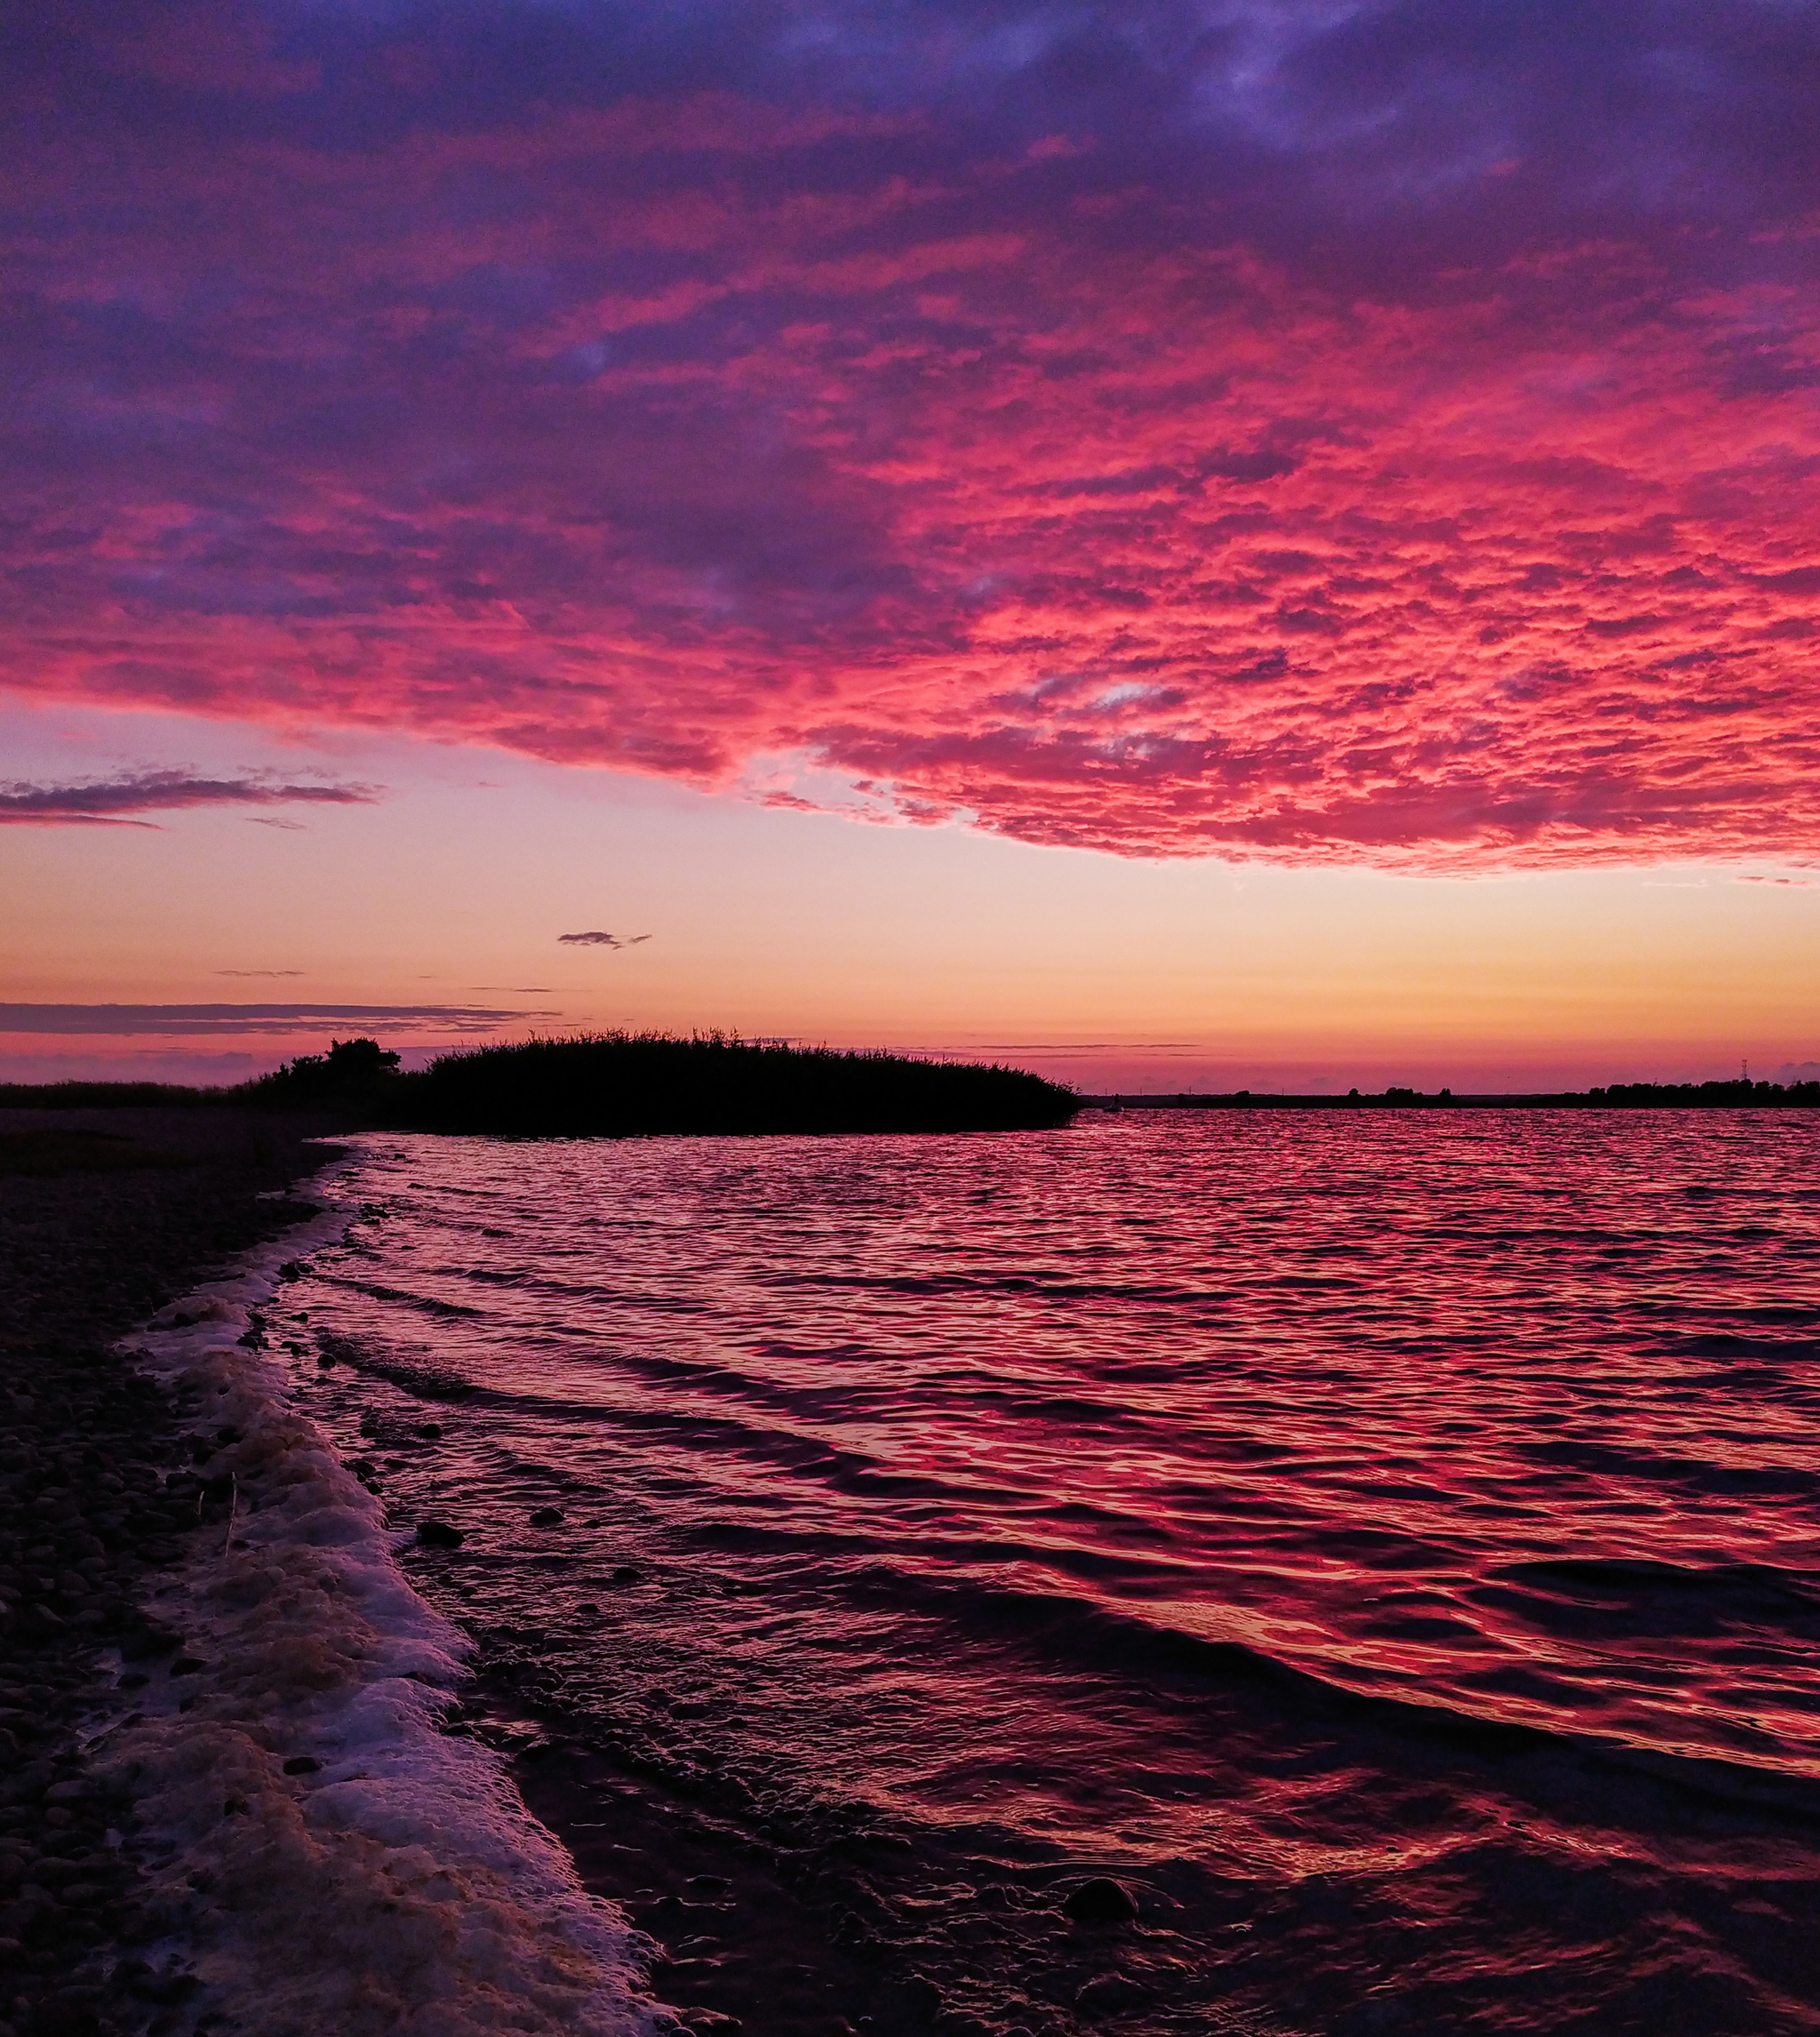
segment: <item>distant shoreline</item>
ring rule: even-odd
[[[533,1138],[913,1133],[1026,1130],[1065,1124],[1080,1106],[1074,1091],[1024,1069],[888,1053],[803,1048],[706,1033],[690,1036],[621,1032],[546,1038],[449,1052],[419,1071],[400,1073],[399,1056],[366,1039],[333,1042],[325,1055],[299,1057],[274,1073],[228,1090],[98,1082],[0,1086],[0,1105],[17,1108],[216,1107],[328,1114],[337,1132],[365,1129]]]
[[[1081,1110],[1111,1113],[1136,1110],[1425,1110],[1556,1109],[1632,1111],[1639,1109],[1820,1109],[1820,1082],[1784,1086],[1740,1081],[1692,1085],[1625,1084],[1580,1091],[1509,1092],[1425,1092],[1394,1087],[1381,1092],[1297,1093],[1264,1091],[1082,1094],[1078,1099]]]
[[[451,1053],[420,1074],[402,1075],[361,1065],[351,1076],[333,1064],[353,1046],[395,1065],[371,1042],[349,1042],[228,1090],[147,1083],[68,1081],[49,1085],[0,1084],[0,1109],[28,1113],[228,1110],[280,1115],[329,1137],[370,1129],[529,1137],[922,1132],[1056,1129],[1081,1113],[1186,1110],[1820,1110],[1820,1081],[1784,1085],[1743,1079],[1683,1084],[1619,1083],[1577,1091],[1460,1092],[1390,1086],[1380,1091],[1078,1092],[1021,1069],[887,1054],[807,1050],[709,1037],[600,1035]],[[0,1151],[0,1171],[60,1171],[66,1164],[96,1166],[101,1154],[59,1150],[40,1155]]]

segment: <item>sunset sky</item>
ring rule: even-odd
[[[99,1073],[230,1080],[356,1030],[410,1050],[579,1025],[649,1025],[983,1053],[1097,1087],[1512,1087],[1794,1069],[1820,1061],[1820,15],[1812,0],[1241,0],[858,4],[357,0],[64,4],[12,11],[0,31],[0,1078]]]

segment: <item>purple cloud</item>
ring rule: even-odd
[[[355,1026],[405,1031],[489,1032],[527,1018],[559,1017],[559,1012],[456,1006],[274,1003],[107,1004],[0,1003],[0,1034],[84,1035],[283,1034],[315,1026]]]
[[[0,670],[24,693],[258,719],[403,730],[727,787],[779,755],[865,781],[896,815],[1122,852],[1454,864],[1820,852],[1819,273],[1820,12],[1750,0],[1596,0],[1551,10],[1488,0],[909,0],[898,8],[456,0],[432,12],[257,0],[89,0],[0,25],[0,242],[11,282],[0,309]],[[119,823],[151,806],[91,802],[0,817]]]
[[[126,824],[155,825],[126,818],[145,812],[227,804],[275,804],[298,802],[338,804],[370,803],[379,796],[379,787],[358,785],[287,783],[264,773],[229,779],[206,778],[181,771],[148,769],[107,780],[61,786],[16,781],[0,786],[0,825]]]

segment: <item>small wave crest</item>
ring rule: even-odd
[[[640,1966],[650,1948],[619,1912],[586,1894],[563,1849],[524,1809],[497,1753],[439,1729],[462,1674],[467,1640],[411,1590],[379,1506],[294,1404],[283,1368],[260,1349],[254,1312],[282,1278],[281,1264],[337,1237],[346,1218],[328,1215],[243,1260],[236,1273],[163,1312],[133,1344],[141,1363],[176,1394],[194,1432],[217,1446],[204,1473],[228,1506],[148,1610],[183,1642],[181,1656],[128,1700],[140,1707],[103,1732],[96,1756],[134,1800],[164,1956],[190,1969],[201,1984],[188,2013],[273,2037],[496,2037],[496,2033],[640,2037],[675,2025],[639,1992]]]

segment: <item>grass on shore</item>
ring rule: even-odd
[[[334,1114],[339,1130],[365,1127],[537,1137],[673,1134],[946,1132],[1047,1128],[1067,1122],[1079,1106],[1074,1092],[1025,1071],[996,1066],[747,1042],[729,1035],[611,1032],[453,1050],[419,1073],[399,1073],[396,1056],[368,1040],[335,1042],[326,1055],[299,1057],[272,1074],[229,1090],[180,1090],[164,1085],[85,1083],[0,1086],[0,1106],[85,1108],[177,1103]]]
[[[713,1034],[691,1038],[613,1033],[488,1047],[443,1056],[419,1076],[400,1078],[389,1105],[394,1122],[433,1130],[541,1134],[931,1132],[1042,1128],[1066,1122],[1077,1108],[1073,1092],[1026,1072],[994,1066],[941,1062],[896,1055],[759,1044]]]

